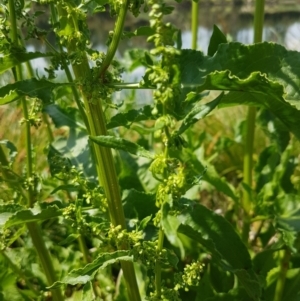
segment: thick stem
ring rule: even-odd
[[[102,147],[93,143],[93,148],[95,156],[95,162],[99,179],[99,183],[103,188],[107,199],[111,221],[114,226],[121,225],[124,230],[126,227],[125,218],[122,205],[121,197],[117,175],[111,149]],[[91,101],[82,87],[81,94],[84,104],[89,127],[89,134],[94,136],[107,135],[106,123],[101,101]],[[121,261],[121,266],[123,270],[125,280],[130,300],[135,301],[141,301],[135,274],[133,263]],[[90,70],[87,58],[86,56],[82,55],[82,59],[80,64],[73,64],[72,66],[76,79],[88,78],[90,74]],[[123,25],[128,2],[124,0],[117,24],[116,33],[121,32],[120,24]],[[68,48],[68,53],[73,53],[77,51],[75,43],[71,41]],[[115,52],[114,48],[118,45],[113,46],[109,48],[110,53],[107,55],[112,59]],[[106,58],[105,62],[107,65],[106,69],[102,67],[104,73],[111,61]],[[64,13],[62,7],[58,4],[58,10],[60,13]],[[77,28],[74,24],[70,22],[70,26]],[[119,38],[113,42],[119,41]],[[119,20],[122,16],[123,20]]]
[[[57,280],[51,258],[44,241],[42,235],[41,231],[37,223],[27,223],[27,227],[33,243],[39,257],[42,266],[46,275],[49,285],[51,285]],[[28,207],[33,207],[35,200],[35,193],[33,185],[31,183],[33,179],[33,171],[32,152],[31,141],[30,124],[28,120],[28,112],[26,100],[24,97],[21,99],[25,124],[26,150],[27,157],[26,162],[27,177],[28,185],[28,197],[27,199],[28,203]],[[13,0],[9,0],[9,8],[11,27],[11,39],[14,46],[18,47],[19,45],[18,33],[16,21],[17,20],[15,11],[14,2]],[[60,301],[64,300],[60,290],[56,289],[52,291],[53,299],[56,301]],[[21,67],[19,64],[16,68],[16,80],[22,80],[22,72]]]
[[[199,5],[198,1],[192,1],[192,22],[191,26],[192,32],[192,44],[191,48],[193,49],[197,49],[197,45],[198,31],[198,19],[199,9]]]
[[[283,295],[286,278],[286,275],[289,268],[289,264],[291,256],[291,254],[290,250],[287,249],[283,251],[283,256],[281,260],[280,267],[280,269],[277,282],[276,285],[274,299],[274,301],[281,301]]]
[[[252,178],[253,160],[253,156],[254,136],[255,130],[256,108],[254,107],[249,107],[248,112],[246,127],[247,128],[246,132],[244,148],[244,166],[243,173],[244,179],[243,181],[251,190],[252,186]],[[264,16],[264,6],[265,0],[256,0],[256,4],[254,22],[254,44],[262,41],[263,26]],[[243,199],[242,204],[245,215],[243,230],[243,234],[242,234],[244,242],[247,243],[249,234],[250,224],[249,218],[251,215],[252,205],[251,192],[247,189],[243,189]]]

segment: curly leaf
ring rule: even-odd
[[[55,205],[53,206],[48,206],[47,208],[43,209],[34,207],[34,208],[25,209],[19,210],[15,212],[4,212],[0,213],[0,226],[2,226],[6,228],[17,225],[36,221],[35,222],[49,219],[63,215],[62,214],[62,209],[60,209]]]
[[[225,96],[222,102],[233,105],[241,104],[261,106],[269,109],[278,118],[300,139],[300,128],[297,123],[299,119],[300,97],[300,80],[298,63],[300,60],[300,53],[295,51],[288,51],[283,46],[272,43],[263,43],[245,46],[239,43],[229,43],[227,44],[220,44],[218,50],[213,57],[207,56],[198,51],[190,50],[183,50],[180,57],[181,82],[186,89],[190,89],[197,86],[202,86],[202,90],[206,89],[211,90],[217,89],[219,90],[233,91]],[[228,77],[221,80],[220,74],[226,74],[226,69]],[[236,81],[237,78],[241,81]]]
[[[204,82],[206,76],[212,72],[229,70],[231,74],[242,79],[248,77],[254,72],[259,72],[266,75],[268,79],[279,83],[284,87],[286,94],[286,101],[296,100],[299,104],[300,94],[300,81],[299,70],[300,53],[296,51],[289,51],[279,44],[265,42],[251,45],[244,45],[240,43],[234,43],[220,44],[218,50],[213,57],[205,56],[202,52],[193,50],[183,50],[180,57],[181,80],[184,85],[201,84]]]
[[[133,261],[133,257],[129,255],[131,251],[125,250],[121,250],[111,253],[103,253],[91,263],[86,265],[84,268],[77,269],[72,271],[60,281],[55,282],[49,289],[53,289],[59,287],[63,284],[71,284],[69,285],[84,284],[93,280],[98,270],[106,268],[107,266],[113,264],[118,261],[122,260],[123,261]]]
[[[101,146],[106,147],[112,148],[125,151],[140,157],[144,157],[146,158],[153,159],[154,157],[155,156],[141,146],[139,145],[124,139],[115,137],[113,136],[108,136],[102,135],[104,136],[90,136],[90,139],[97,144]]]
[[[242,104],[252,106],[259,106],[269,110],[286,125],[291,132],[300,140],[300,129],[299,125],[300,115],[300,110],[297,109],[284,99],[285,93],[283,86],[277,82],[272,81],[267,78],[266,75],[259,72],[254,72],[248,77],[244,79],[241,79],[231,74],[230,71],[222,71],[220,72],[215,72],[207,76],[204,83],[199,88],[199,90],[215,90],[232,91],[223,97],[221,101],[221,105],[240,105]]]

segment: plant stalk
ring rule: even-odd
[[[286,278],[286,275],[289,268],[289,264],[291,256],[291,254],[290,250],[286,249],[283,252],[283,256],[281,260],[280,267],[280,269],[277,282],[276,285],[274,299],[274,301],[281,301],[283,295]]]
[[[191,48],[195,50],[197,49],[198,30],[198,24],[199,6],[199,2],[197,1],[192,1],[192,22],[191,26],[192,32],[192,44]]]
[[[38,255],[46,276],[49,285],[51,285],[57,280],[56,277],[55,272],[49,251],[47,249],[44,241],[42,235],[41,230],[37,223],[33,222],[26,224],[34,246]],[[22,97],[21,100],[25,122],[26,150],[27,157],[26,160],[26,164],[28,187],[28,199],[28,207],[33,207],[36,200],[35,197],[35,193],[33,185],[31,183],[33,179],[33,170],[32,153],[30,124],[28,120],[28,114],[27,103],[25,97]],[[13,0],[9,0],[8,2],[11,27],[11,40],[15,47],[19,47],[18,31],[16,22],[17,18],[16,14]],[[60,289],[53,289],[52,292],[53,299],[56,301],[63,301],[64,299],[61,293]],[[16,80],[22,80],[22,70],[20,65],[16,65],[15,74]]]
[[[112,153],[111,149],[102,147],[93,143],[93,148],[95,156],[95,162],[97,169],[99,184],[103,187],[108,204],[110,217],[111,221],[114,226],[120,225],[124,229],[126,228],[126,224],[122,204],[120,190]],[[83,100],[89,126],[88,130],[89,134],[94,136],[107,135],[106,123],[101,101],[91,101],[89,97],[82,86],[81,95]],[[124,277],[128,291],[129,299],[132,301],[141,301],[133,264],[130,262],[122,261],[121,265],[124,275]],[[120,39],[122,28],[124,22],[126,10],[128,5],[128,1],[124,1],[117,21],[115,34],[120,36],[114,39],[108,51],[107,56],[104,62],[104,67],[102,67],[102,76],[107,69],[114,55]],[[90,69],[86,55],[82,55],[81,63],[73,64],[72,67],[77,80],[84,78],[89,77],[90,73]],[[68,53],[73,53],[78,50],[74,41],[70,41],[68,48]],[[57,6],[59,13],[64,13],[62,5]],[[74,24],[75,18],[69,25],[75,29],[78,25]]]
[[[253,157],[254,139],[255,131],[256,109],[255,107],[249,107],[248,112],[246,124],[246,133],[244,145],[244,153],[243,176],[244,180],[242,181],[252,190],[252,181],[253,161]],[[264,18],[264,10],[265,0],[256,0],[255,5],[254,28],[254,43],[258,43],[262,41],[263,28]],[[243,197],[242,206],[244,211],[245,217],[242,236],[244,242],[247,243],[248,241],[250,226],[250,219],[252,208],[252,198],[251,194],[248,189],[243,189]]]

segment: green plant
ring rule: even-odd
[[[172,13],[173,7],[163,0],[135,1],[38,1],[44,11],[28,10],[29,2],[8,0],[3,6],[1,26],[1,43],[0,72],[9,78],[0,90],[0,105],[11,105],[18,112],[20,102],[23,115],[22,123],[26,161],[22,168],[15,165],[19,151],[11,141],[2,140],[0,145],[1,199],[0,212],[1,234],[1,297],[5,300],[159,300],[297,300],[300,269],[298,257],[299,209],[299,177],[298,156],[300,132],[299,89],[300,83],[297,65],[300,54],[271,43],[259,43],[247,46],[239,43],[228,43],[218,27],[214,27],[207,55],[197,50],[181,50],[181,31],[164,21],[164,16]],[[252,122],[248,121],[248,135],[243,122],[237,128],[236,139],[225,134],[214,136],[211,112],[220,107],[247,105],[259,109],[250,109]],[[89,35],[86,19],[87,14],[108,10],[116,20],[114,31],[109,35],[107,53],[89,48]],[[133,38],[144,35],[152,46],[151,51],[136,49],[127,52],[127,64],[113,60],[121,38]],[[121,104],[114,101],[112,94],[124,90],[152,89],[154,102],[137,106],[132,97],[125,97]],[[123,30],[126,14],[131,13],[137,17],[141,10],[148,11],[150,24],[127,34]],[[42,121],[47,127],[44,155],[37,153],[32,144],[32,129],[40,127]],[[257,161],[253,168],[254,119],[259,123],[260,133],[268,142],[257,155]],[[125,69],[132,70],[139,66],[146,68],[142,80],[137,83],[124,83],[121,76]],[[27,52],[22,41],[30,38],[43,42],[50,52]],[[48,58],[50,62],[43,77],[35,75],[30,64],[35,58]],[[257,30],[257,35],[261,35],[264,1],[257,1]],[[47,16],[51,25],[49,32],[40,29],[35,22],[39,15]],[[242,146],[246,146],[244,170],[234,155]],[[58,69],[65,70],[65,79],[55,78]],[[48,39],[50,31],[56,35],[55,46]],[[253,186],[252,173],[256,178]],[[243,181],[239,176],[244,172]],[[192,48],[196,48],[195,39]]]

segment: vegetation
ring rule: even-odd
[[[300,53],[286,50],[282,45],[261,42],[265,1],[257,0],[254,20],[255,36],[253,46],[228,41],[218,27],[214,27],[207,54],[197,51],[197,3],[192,4],[192,49],[181,49],[181,31],[165,21],[164,16],[173,13],[172,3],[159,0],[36,1],[7,0],[2,4],[0,70],[1,74],[0,103],[7,108],[6,124],[1,124],[7,132],[5,139],[0,141],[0,221],[1,227],[0,292],[1,300],[131,300],[183,300],[208,301],[299,300],[300,263],[299,258],[300,207],[299,202],[300,77],[298,65]],[[106,54],[91,48],[86,20],[88,15],[106,12],[116,19],[114,30],[109,35]],[[121,40],[143,37],[149,42],[150,49],[131,49],[125,54],[126,61],[115,61],[115,55]],[[142,12],[149,14],[149,24],[127,32],[123,30],[125,19],[129,13],[136,17]],[[143,66],[145,73],[139,82],[130,83],[122,81],[122,75],[138,68]],[[44,57],[49,63],[43,77],[33,70],[31,62]],[[25,41],[32,39],[46,46],[46,51],[26,52]],[[39,29],[36,20],[41,17],[49,20],[49,30]],[[151,103],[145,103],[144,96],[147,91],[153,94]],[[55,44],[48,41],[55,34]],[[223,122],[221,126],[218,117],[221,113]],[[247,106],[248,114],[240,105]]]

